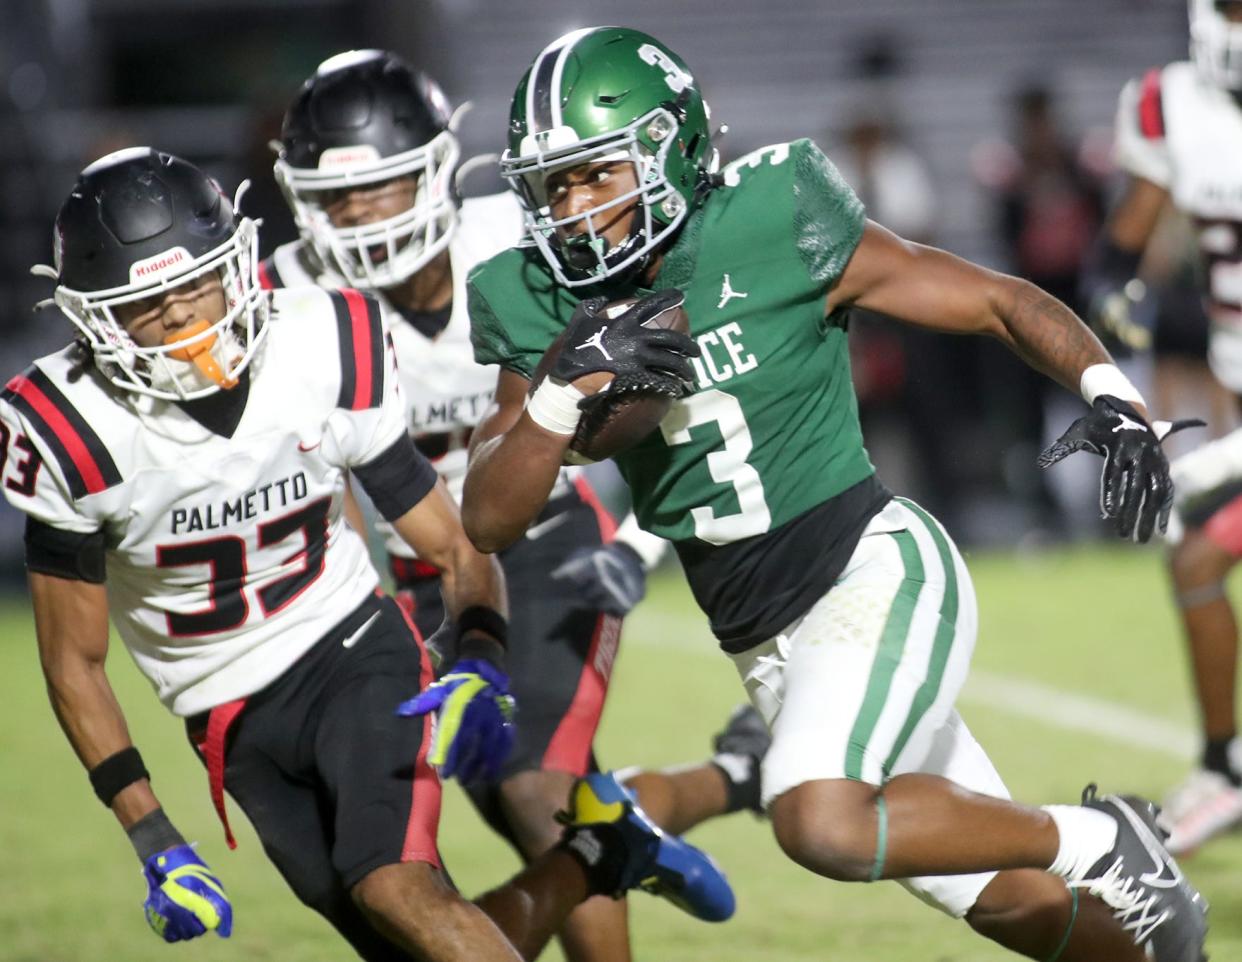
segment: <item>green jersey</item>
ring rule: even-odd
[[[630,487],[638,520],[644,528],[675,542],[682,557],[719,580],[724,573],[716,552],[739,557],[738,545],[770,549],[792,523],[814,512],[817,529],[861,530],[860,512],[873,513],[879,490],[863,445],[849,367],[844,316],[825,317],[825,299],[859,243],[864,223],[863,206],[821,152],[807,139],[760,149],[723,169],[723,181],[688,219],[675,244],[666,253],[653,289],[682,288],[693,336],[701,348],[693,394],[675,403],[657,432],[615,459]],[[543,353],[567,323],[580,296],[557,286],[538,253],[515,248],[479,265],[469,279],[469,302],[477,361],[499,364],[530,379]],[[756,642],[755,631],[781,628],[799,614],[782,605],[775,628],[753,610],[738,618],[739,565],[730,563],[732,589],[693,583],[701,604],[707,595],[730,595],[705,605],[721,640]],[[868,495],[850,502],[848,519],[824,511],[861,484]],[[790,563],[816,565],[801,537],[795,557],[779,552]],[[718,619],[722,602],[733,613]],[[643,293],[634,287],[608,295]]]

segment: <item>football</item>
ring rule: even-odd
[[[661,394],[635,392],[611,402],[606,402],[596,418],[584,418],[571,442],[564,459],[566,464],[586,464],[605,460],[634,446],[656,429],[671,407],[674,399]],[[680,307],[665,311],[645,324],[689,335],[690,323],[684,309]],[[544,354],[532,378],[530,392],[534,392],[554,363],[567,335],[567,330],[559,336]],[[603,310],[614,315],[619,314],[636,302],[637,298],[625,298],[609,303]]]

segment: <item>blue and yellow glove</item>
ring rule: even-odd
[[[448,672],[418,695],[400,704],[396,714],[407,717],[435,712],[435,728],[429,759],[444,778],[456,777],[462,783],[495,780],[513,745],[515,702],[508,690],[509,680],[506,674],[484,659],[467,658],[456,662]]]
[[[148,894],[144,907],[147,920],[154,932],[169,943],[195,938],[213,929],[222,938],[230,937],[232,927],[232,907],[221,883],[187,843],[150,856],[144,863],[143,873],[148,885]]]

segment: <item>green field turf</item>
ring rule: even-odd
[[[324,962],[352,957],[326,926],[290,896],[234,808],[241,848],[227,852],[206,791],[205,777],[187,747],[178,723],[165,714],[118,646],[110,665],[111,675],[166,808],[226,883],[236,906],[236,935],[167,948],[148,932],[139,907],[145,890],[127,840],[93,797],[47,706],[24,602],[0,606],[0,958],[4,962],[130,962],[213,959]],[[1049,553],[1027,559],[987,555],[971,559],[981,604],[982,632],[975,662],[979,675],[960,708],[1019,798],[1035,801],[1075,801],[1084,783],[1158,795],[1185,770],[1185,762],[1164,748],[1151,750],[1120,734],[1104,737],[1065,727],[1066,718],[1039,718],[1039,706],[989,696],[989,687],[1018,679],[1128,707],[1190,733],[1192,719],[1182,654],[1156,552],[1119,549]],[[712,851],[730,874],[739,898],[738,916],[722,926],[699,924],[644,894],[632,897],[636,957],[647,962],[842,960],[933,962],[976,962],[1013,958],[922,905],[894,885],[848,886],[815,878],[780,857],[766,824],[744,814],[697,829],[692,839]],[[730,664],[714,647],[678,576],[657,578],[648,600],[630,620],[599,742],[606,764],[669,764],[703,757],[709,736],[741,694]],[[1186,865],[1213,904],[1210,950],[1216,962],[1242,959],[1242,835],[1212,845]],[[441,846],[458,882],[468,893],[495,884],[516,862],[478,823],[455,788],[448,789]]]

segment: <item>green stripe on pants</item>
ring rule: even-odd
[[[945,588],[926,678],[915,695],[908,718],[903,726],[883,767],[884,776],[888,776],[916,726],[922,719],[937,697],[956,635],[956,623],[959,605],[959,594],[954,558],[948,541],[934,520],[924,510],[914,503],[900,499],[902,504],[919,518],[931,536],[940,558],[945,575]]]
[[[909,628],[924,580],[924,569],[915,538],[908,530],[889,533],[897,544],[905,573],[889,611],[872,668],[864,698],[849,739],[845,768],[846,778],[862,781],[864,749],[869,742],[886,702],[894,674],[903,654]]]

